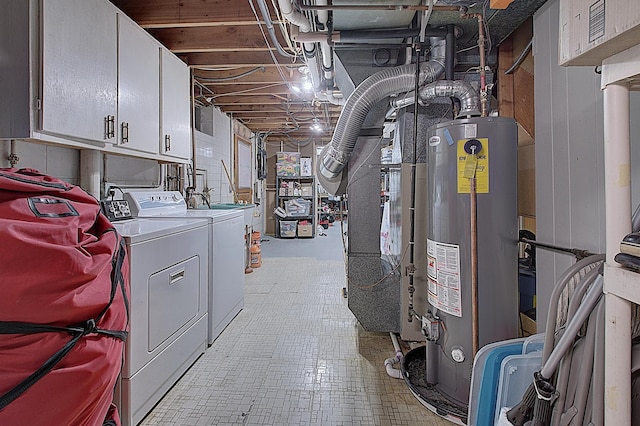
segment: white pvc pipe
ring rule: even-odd
[[[296,11],[294,11],[290,0],[278,0],[278,4],[283,17],[292,24],[298,27],[300,32],[305,33],[310,32],[312,28],[310,23],[304,15]],[[317,53],[310,57],[305,57],[306,62],[313,87],[316,92],[320,89],[320,79]],[[311,42],[305,42],[303,44],[305,52],[313,52],[315,48],[315,43]]]
[[[292,4],[290,0],[278,0],[278,2],[282,15],[290,22],[294,25],[298,26],[301,32],[311,32],[311,26],[309,22],[304,15],[300,13],[293,10]]]
[[[343,97],[336,97],[333,92],[334,91],[328,90],[324,91],[315,93],[317,99],[321,101],[327,101],[334,105],[344,105],[345,103],[345,98]]]
[[[606,262],[611,265],[617,265],[614,260],[614,256],[619,252],[620,241],[631,231],[631,189],[630,152],[630,135],[629,88],[627,83],[614,83],[606,86],[604,90],[604,150],[605,192],[606,250]]]
[[[398,342],[397,338],[393,332],[390,332],[391,339],[396,353],[395,357],[385,359],[384,363],[386,371],[389,376],[397,379],[401,379],[403,378],[401,370],[393,368],[393,365],[397,363],[402,361],[403,357],[403,353]]]
[[[332,56],[332,52],[330,47],[326,39],[322,41],[321,40],[320,44],[322,55],[322,59],[324,75],[325,79],[329,80],[333,79]],[[329,30],[327,26],[328,20],[328,10],[317,10],[318,21],[324,26],[326,32],[328,33]],[[327,6],[328,4],[327,0],[317,0],[316,3],[319,6]]]
[[[629,126],[630,121],[629,104],[629,88],[627,83],[616,82],[604,86],[604,134],[606,257],[607,268],[615,268],[620,266],[613,260],[619,249],[619,244],[623,237],[631,231],[631,212]],[[629,379],[631,360],[631,306],[629,302],[611,293],[607,294],[607,273],[605,272],[605,388],[604,403],[605,407],[604,418],[605,424],[618,425],[631,424],[631,384]]]
[[[98,199],[102,198],[100,189],[101,185],[101,177],[102,155],[100,151],[88,149],[84,149],[80,151],[80,185],[84,190]]]

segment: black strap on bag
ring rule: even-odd
[[[98,328],[97,325],[111,305],[115,297],[116,292],[119,287],[122,293],[127,315],[127,325],[129,318],[129,304],[126,296],[125,281],[122,272],[122,267],[126,253],[124,242],[120,239],[118,250],[112,259],[111,286],[110,300],[98,316],[94,319],[89,319],[83,324],[65,327],[22,322],[0,321],[0,334],[29,334],[49,332],[59,332],[72,334],[72,338],[59,350],[54,354],[39,368],[33,373],[6,393],[0,396],[0,411],[16,399],[54,368],[73,348],[82,337],[92,334],[103,335],[125,341],[128,335],[127,331],[106,330]]]

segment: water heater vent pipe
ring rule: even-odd
[[[439,97],[452,97],[456,98],[460,101],[461,106],[456,118],[463,118],[476,116],[480,116],[481,112],[478,109],[479,97],[477,91],[468,82],[461,80],[438,80],[419,89],[419,96],[420,102],[426,104],[432,99]]]

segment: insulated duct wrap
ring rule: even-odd
[[[481,115],[478,109],[479,97],[477,92],[468,82],[461,80],[450,81],[448,80],[440,80],[427,85],[419,89],[419,98],[422,103],[427,104],[432,99],[439,97],[453,97],[459,99],[461,104],[461,108],[456,118],[476,117]]]
[[[370,109],[378,102],[391,95],[411,90],[415,85],[415,65],[410,64],[394,68],[389,68],[372,75],[363,81],[351,94],[346,101],[339,118],[330,144],[321,152],[319,160],[319,174],[326,179],[332,179],[338,176],[347,163],[356,143],[362,126]],[[418,84],[421,85],[435,81],[444,74],[445,41],[441,38],[431,38],[432,58],[429,62],[421,64]]]

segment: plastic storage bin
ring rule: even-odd
[[[279,222],[280,226],[280,237],[283,238],[294,238],[296,237],[297,227],[297,221],[288,221],[282,220]]]
[[[498,391],[496,401],[494,424],[497,424],[501,409],[505,407],[511,408],[520,402],[526,390],[533,381],[533,373],[541,369],[542,357],[542,352],[536,352],[525,355],[514,355],[505,357],[501,363],[500,376],[498,383]]]
[[[285,209],[288,216],[310,216],[311,202],[310,200],[303,199],[299,198],[301,199],[296,199],[285,201]]]

